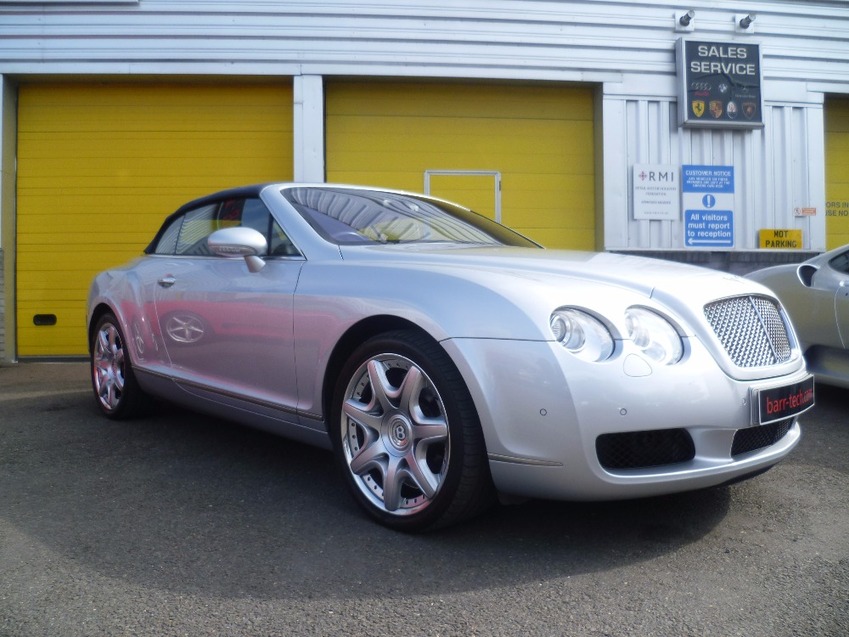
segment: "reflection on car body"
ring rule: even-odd
[[[375,519],[395,529],[419,530],[443,526],[473,515],[492,503],[496,495],[569,499],[621,499],[677,492],[733,482],[764,471],[785,457],[801,439],[798,416],[813,404],[813,383],[782,305],[766,288],[746,279],[670,262],[619,255],[545,250],[528,239],[461,206],[422,195],[356,186],[280,183],[229,190],[188,203],[169,217],[140,259],[97,275],[90,288],[88,314],[93,387],[99,408],[110,418],[133,417],[153,395],[333,450],[353,498]]]
[[[188,312],[182,313],[178,311],[163,316],[162,322],[164,327],[163,331],[170,339],[179,344],[194,344],[201,340],[207,332],[205,321],[195,313]]]

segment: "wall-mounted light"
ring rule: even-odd
[[[691,9],[691,10],[684,12],[679,12],[675,14],[675,30],[681,32],[690,32],[694,31],[695,25],[694,19],[695,15],[695,11]]]
[[[755,29],[754,24],[756,17],[756,13],[751,13],[747,14],[739,14],[734,17],[735,25],[735,31],[743,33],[753,33]]]

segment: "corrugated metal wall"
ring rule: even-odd
[[[802,2],[698,0],[692,2],[475,0],[432,0],[428,2],[335,0],[213,2],[206,0],[143,0],[136,2],[71,2],[54,5],[0,2],[0,59],[6,72],[32,72],[33,65],[74,72],[161,73],[166,66],[194,72],[222,72],[225,65],[231,74],[374,74],[542,78],[583,80],[609,73],[672,74],[670,53],[675,11],[695,9],[695,34],[728,37],[735,36],[733,17],[738,13],[756,12],[756,36],[768,43],[765,64],[769,78],[831,82],[847,73],[846,37],[849,13],[844,2]]]
[[[55,72],[140,73],[314,74],[485,77],[593,81],[633,73],[645,79],[674,73],[671,51],[676,11],[695,9],[694,35],[727,38],[735,37],[734,16],[740,13],[756,12],[754,35],[766,44],[765,69],[767,78],[846,83],[849,66],[846,45],[849,29],[849,10],[844,2],[727,1],[655,2],[626,1],[432,0],[428,2],[335,0],[213,2],[208,0],[142,0],[138,2],[72,2],[55,4],[0,2],[0,67],[3,73]]]
[[[765,255],[757,246],[757,230],[764,228],[802,228],[806,249],[825,249],[824,105],[827,97],[849,95],[849,3],[840,1],[740,0],[695,0],[691,2],[604,0],[432,0],[425,2],[378,0],[240,0],[79,0],[71,2],[0,1],[0,86],[5,90],[0,144],[7,155],[16,131],[10,107],[17,82],[56,77],[97,81],[197,78],[227,81],[236,77],[287,78],[295,86],[294,175],[324,174],[323,139],[312,131],[322,128],[323,81],[328,78],[402,77],[442,80],[540,82],[589,87],[596,92],[596,215],[604,220],[600,246],[609,250],[687,252],[689,257],[700,251],[683,248],[682,221],[634,220],[630,178],[634,163],[721,163],[735,166],[735,252]],[[759,131],[684,130],[678,126],[675,41],[682,36],[717,42],[760,42],[766,127]],[[8,254],[14,219],[15,164],[5,155],[0,186],[3,245]],[[696,11],[692,30],[678,28],[675,15],[689,9]],[[752,29],[743,33],[736,22],[749,11],[757,15]],[[815,208],[815,217],[795,216],[795,208]]]
[[[220,189],[255,182],[292,179],[292,89],[289,81],[239,82],[234,79],[227,83],[118,83],[59,82],[23,84],[19,92],[17,175],[16,273],[17,351],[22,356],[77,356],[86,352],[84,308],[89,282],[97,272],[139,256],[168,214],[190,199]]]
[[[849,99],[831,99],[827,102],[825,131],[826,137],[826,194],[828,210],[827,225],[827,248],[832,249],[849,243]]]
[[[738,197],[735,203],[735,250],[756,250],[756,231],[764,227],[802,227],[808,249],[825,248],[822,173],[822,106],[825,93],[849,94],[849,8],[845,2],[712,1],[670,2],[484,0],[362,3],[356,0],[214,2],[199,0],[145,0],[108,3],[91,1],[52,5],[0,2],[0,74],[194,75],[385,76],[571,82],[595,85],[603,98],[603,145],[599,156],[604,226],[603,246],[608,249],[682,249],[679,222],[633,221],[628,167],[635,162],[730,162],[736,167]],[[678,128],[674,108],[676,94],[675,39],[684,36],[717,41],[761,42],[767,121],[765,131],[731,132],[691,131]],[[696,11],[691,33],[676,27],[675,14],[687,9]],[[757,15],[752,33],[741,33],[734,20],[751,11]],[[808,220],[794,217],[794,208],[817,207],[820,215]]]
[[[326,95],[327,131],[327,180],[347,183],[376,184],[410,190],[422,190],[426,172],[482,170],[499,172],[498,188],[505,213],[498,220],[550,248],[595,249],[593,130],[593,91],[559,85],[472,84],[425,82],[373,82],[328,81]],[[453,177],[454,188],[448,186],[446,175],[431,179],[432,194],[460,202],[495,218],[494,183],[492,176],[477,182],[477,194],[469,181],[457,191],[458,177]],[[481,193],[487,193],[488,205],[478,208]]]
[[[823,152],[823,111],[821,105],[765,104],[765,128],[748,131],[681,129],[677,128],[677,103],[669,100],[606,99],[604,118],[605,150],[621,147],[621,152],[606,152],[605,157],[605,248],[610,249],[674,250],[683,248],[683,221],[635,220],[632,214],[630,168],[635,164],[666,164],[677,166],[684,164],[730,165],[735,167],[735,250],[754,250],[758,244],[757,231],[762,228],[802,228],[806,250],[823,250],[825,245]],[[818,217],[796,217],[794,210],[813,206],[818,207]],[[611,180],[621,187],[609,187]]]

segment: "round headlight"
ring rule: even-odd
[[[683,355],[683,343],[677,331],[671,323],[655,312],[643,308],[631,307],[625,313],[626,324],[629,337],[645,356],[654,361],[663,365],[671,365],[680,361]]]
[[[610,333],[603,323],[588,313],[572,308],[565,308],[554,311],[550,319],[550,326],[555,339],[569,351],[580,358],[592,362],[603,361],[610,357],[614,348],[614,341]]]

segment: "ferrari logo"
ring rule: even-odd
[[[692,100],[691,107],[695,116],[700,118],[704,115],[705,109],[705,102],[702,100]]]

